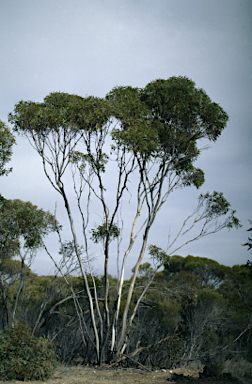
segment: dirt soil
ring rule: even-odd
[[[83,367],[81,366],[74,367],[60,366],[55,371],[52,378],[45,383],[50,384],[135,384],[133,383],[142,384],[170,384],[168,383],[187,384],[191,383],[200,384],[241,384],[241,382],[234,378],[224,376],[219,378],[199,378],[199,371],[180,368],[171,370],[145,371],[141,369],[112,369]],[[19,381],[6,381],[4,382],[0,381],[0,383],[7,384],[12,384],[23,383]],[[35,384],[42,384],[42,381],[36,381]]]

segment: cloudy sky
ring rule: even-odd
[[[180,253],[183,257],[189,254],[215,259],[224,265],[244,264],[252,255],[241,245],[247,241],[249,224],[248,219],[252,220],[252,125],[251,113],[252,91],[252,0],[48,0],[0,0],[0,34],[1,54],[0,77],[1,86],[0,101],[0,119],[6,122],[16,103],[21,100],[41,101],[49,92],[60,91],[84,96],[91,95],[103,97],[116,85],[143,87],[149,82],[158,78],[166,79],[172,76],[186,76],[192,79],[197,86],[205,90],[212,100],[220,104],[229,115],[228,125],[219,140],[203,153],[198,163],[205,172],[206,181],[199,193],[216,190],[221,191],[236,211],[243,227],[239,230],[223,231],[184,248]],[[0,193],[7,198],[29,201],[44,209],[53,211],[58,197],[43,175],[40,159],[24,138],[18,137],[11,163],[13,173],[0,179]],[[194,207],[199,191],[188,189],[175,196],[160,214],[150,240],[158,246],[165,248],[166,236],[160,229],[179,225],[185,217],[188,207]],[[53,267],[44,254],[39,254],[32,269],[38,273],[52,273]],[[58,212],[67,232],[68,225],[63,212]],[[127,268],[128,274],[133,265],[133,258]],[[97,271],[101,271],[101,266],[97,260]],[[110,271],[113,275],[113,263]],[[51,244],[53,250],[56,244]]]

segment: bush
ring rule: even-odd
[[[27,325],[16,324],[14,328],[10,329],[6,333],[0,332],[0,380],[45,380],[51,377],[56,363],[56,355],[54,345],[46,339],[41,337],[37,338],[32,334]]]
[[[252,363],[242,358],[234,358],[226,361],[225,366],[225,371],[231,373],[232,376],[240,380],[241,382],[242,383],[247,384],[251,384],[252,382]]]

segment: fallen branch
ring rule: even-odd
[[[136,364],[141,367],[145,370],[149,372],[150,372],[152,371],[139,362],[135,360],[130,356],[123,354],[124,357],[130,360]]]

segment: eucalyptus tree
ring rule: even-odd
[[[2,320],[3,328],[9,321],[6,300],[6,295],[9,288],[15,281],[19,279],[20,283],[18,288],[11,318],[13,324],[15,317],[20,294],[24,284],[25,275],[27,268],[32,261],[37,251],[43,244],[43,239],[51,232],[55,231],[58,224],[55,218],[51,213],[47,212],[28,202],[24,202],[17,199],[13,200],[9,200],[2,198],[0,204],[0,281],[2,304],[3,309]],[[20,258],[20,268],[17,268],[18,264],[14,262],[13,258]]]
[[[87,139],[91,142],[91,137],[95,136],[97,148],[97,158],[91,156],[90,161],[95,163],[98,169],[101,164],[101,170],[104,158],[100,148],[104,141],[104,136],[108,128],[109,124],[107,105],[102,99],[91,97],[85,99],[74,95],[69,95],[65,93],[52,93],[44,99],[44,103],[26,102],[21,102],[15,106],[15,113],[11,116],[11,120],[14,124],[15,129],[19,132],[25,135],[41,157],[45,174],[55,190],[62,196],[68,216],[74,244],[76,256],[79,262],[80,267],[88,297],[95,341],[94,341],[97,359],[99,359],[100,349],[100,339],[103,340],[103,323],[100,311],[96,289],[94,290],[95,302],[93,300],[88,281],[87,273],[84,267],[78,244],[74,221],[69,201],[63,179],[69,166],[80,158],[83,160],[87,159],[85,153],[77,152],[78,145],[81,141],[84,131],[87,135]],[[79,203],[83,190],[83,184],[81,183],[78,197],[78,202],[81,212],[83,220],[83,233],[87,251],[86,227],[88,223],[88,218],[86,219]],[[99,336],[95,317],[97,313],[99,318],[101,330]],[[85,169],[84,165],[80,165],[79,169],[82,173]],[[95,315],[95,306],[97,312]]]
[[[6,167],[6,163],[10,161],[12,153],[12,147],[15,142],[15,139],[10,130],[1,120],[0,123],[0,176],[5,175],[6,175],[13,169],[7,169]]]
[[[151,254],[156,263],[152,274],[137,302],[130,311],[136,279],[147,247],[149,234],[158,213],[165,204],[169,195],[177,189],[192,186],[198,188],[204,183],[204,172],[193,165],[202,151],[196,144],[203,138],[215,142],[225,127],[228,117],[224,110],[210,99],[202,89],[196,88],[194,82],[184,77],[173,77],[167,80],[157,80],[150,83],[143,89],[128,87],[116,87],[103,99],[92,97],[83,98],[65,93],[53,93],[46,97],[43,103],[19,101],[10,117],[15,131],[26,136],[41,157],[45,174],[55,190],[62,196],[68,216],[76,254],[80,267],[88,297],[93,330],[93,337],[90,333],[86,336],[91,339],[95,348],[97,360],[101,363],[105,355],[115,356],[116,360],[123,355],[127,347],[131,328],[140,302],[158,269],[168,262],[169,257],[176,249],[174,242],[195,226],[199,226],[199,232],[190,241],[199,239],[226,227],[230,228],[239,226],[239,222],[222,194],[217,192],[200,195],[198,205],[193,213],[184,222],[177,236],[172,240],[164,252],[151,247]],[[110,243],[117,238],[119,245],[123,234],[123,220],[118,219],[127,195],[133,201],[131,205],[132,222],[127,234],[128,244],[123,251],[122,260],[118,261],[118,275],[117,297],[113,305],[109,306],[109,271]],[[90,230],[92,234],[91,239],[94,243],[102,242],[104,266],[104,285],[103,312],[101,309],[96,290],[90,254]],[[86,255],[88,270],[84,265],[79,250],[76,231],[68,193],[68,169],[72,172],[73,187],[82,222],[83,245]],[[135,260],[134,272],[127,293],[126,300],[122,300],[126,265],[129,255],[133,253],[138,255]],[[99,201],[101,222],[94,228],[90,218],[93,199]],[[93,291],[91,295],[88,280],[89,273],[93,282]]]

